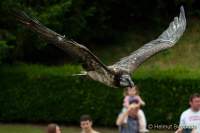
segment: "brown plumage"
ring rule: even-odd
[[[99,58],[94,55],[89,49],[82,45],[74,41],[70,40],[63,36],[44,26],[40,22],[35,19],[31,18],[23,12],[19,11],[15,11],[13,14],[18,21],[28,28],[36,32],[46,40],[68,53],[72,54],[81,60],[83,64],[83,68],[86,70],[86,74],[91,78],[102,83],[112,87],[122,87],[133,86],[134,84],[130,76],[142,63],[153,55],[161,51],[169,48],[173,46],[180,38],[185,30],[186,26],[186,21],[185,16],[184,9],[185,8],[181,7],[179,17],[175,17],[174,20],[170,24],[168,28],[156,39],[146,44],[126,57],[123,58],[119,61],[111,66],[107,66],[102,63]]]

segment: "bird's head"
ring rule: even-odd
[[[134,86],[134,82],[132,80],[130,75],[128,74],[122,74],[119,78],[119,86],[122,87],[133,87]]]

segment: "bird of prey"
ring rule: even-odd
[[[34,18],[29,17],[27,14],[22,11],[16,11],[13,13],[14,17],[26,27],[31,30],[37,33],[47,41],[53,44],[66,52],[74,55],[81,60],[83,68],[86,70],[85,72],[87,76],[94,80],[98,81],[106,85],[117,88],[118,87],[131,87],[135,85],[131,78],[131,74],[146,60],[155,54],[161,51],[169,48],[175,45],[175,44],[180,38],[184,32],[186,28],[186,21],[184,9],[182,6],[180,9],[180,15],[173,20],[170,24],[168,28],[156,39],[147,43],[137,50],[133,52],[128,56],[123,58],[114,64],[109,66],[107,66],[86,47],[74,41],[67,39],[66,37],[59,34],[41,24],[39,21]]]

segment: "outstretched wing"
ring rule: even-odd
[[[15,11],[17,10],[13,11],[12,10],[12,15],[14,15],[16,19],[20,22],[25,26],[30,29],[36,32],[42,37],[46,40],[55,45],[59,48],[63,50],[68,53],[78,56],[81,60],[83,64],[83,67],[88,71],[95,71],[99,72],[103,74],[104,73],[109,72],[109,69],[92,53],[89,49],[82,45],[74,41],[66,39],[64,36],[62,36],[59,34],[44,26],[38,21],[35,19],[31,18],[25,13],[21,11]]]
[[[129,56],[123,58],[119,61],[110,67],[117,70],[123,70],[129,72],[129,73],[132,72],[139,67],[140,63],[141,64],[150,57],[156,53],[171,47],[179,40],[185,30],[186,26],[186,22],[184,9],[182,6],[180,9],[180,13],[179,17],[175,17],[174,20],[175,21],[172,21],[167,29],[156,39],[146,44],[137,50],[135,51]]]

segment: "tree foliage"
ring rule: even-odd
[[[136,0],[103,0],[99,1],[95,0],[50,0],[52,1],[44,0],[4,0],[0,2],[0,26],[1,24],[0,33],[0,39],[7,42],[8,45],[13,45],[14,47],[12,55],[12,59],[15,60],[28,61],[33,62],[39,58],[37,57],[41,57],[47,58],[42,53],[42,49],[49,47],[50,51],[56,48],[52,48],[43,41],[39,40],[36,35],[18,25],[11,16],[8,12],[13,9],[20,9],[25,11],[30,15],[35,17],[45,25],[49,27],[57,32],[75,40],[79,42],[82,42],[87,45],[90,44],[100,45],[107,41],[111,42],[120,36],[121,36],[122,31],[126,31],[130,30],[132,26],[139,25],[138,28],[142,29],[142,25],[143,24],[151,24],[152,22],[160,25],[160,21],[167,17],[172,17],[173,15],[178,13],[180,5],[184,5],[187,11],[188,15],[200,16],[200,11],[198,7],[200,4],[199,0],[168,0],[170,1],[154,0],[149,1],[143,0],[138,1]],[[59,54],[54,51],[56,55],[60,55]],[[140,26],[140,22],[144,22],[141,25]]]

